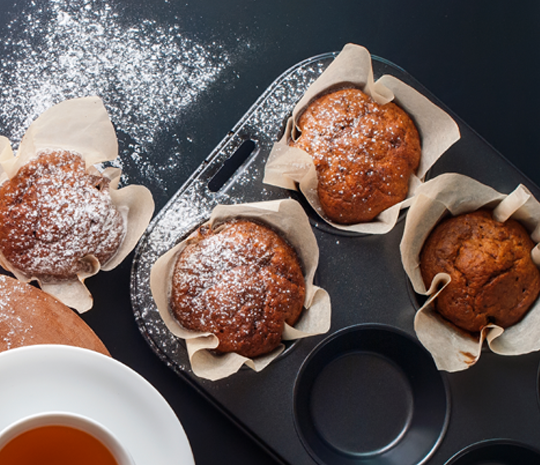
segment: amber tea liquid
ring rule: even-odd
[[[48,425],[25,431],[8,442],[0,451],[0,464],[5,465],[118,465],[110,450],[93,436],[81,430],[67,426]]]

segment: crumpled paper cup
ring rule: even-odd
[[[511,193],[506,195],[463,175],[451,173],[441,175],[427,182],[418,189],[414,200],[408,211],[403,236],[400,246],[402,263],[416,293],[428,296],[426,303],[419,309],[415,316],[414,324],[417,337],[432,355],[438,369],[451,372],[464,370],[476,363],[480,356],[484,339],[494,353],[505,355],[518,355],[540,350],[540,299],[537,300],[520,322],[508,328],[504,329],[496,325],[487,325],[477,337],[456,327],[441,317],[433,308],[431,304],[450,279],[449,274],[443,273],[436,275],[428,290],[424,284],[420,271],[419,258],[424,242],[435,225],[447,214],[457,215],[474,211],[483,207],[493,209],[493,219],[503,222],[511,217],[523,224],[530,233],[535,246],[531,254],[535,264],[540,267],[540,204],[524,186],[520,185]]]
[[[283,340],[299,339],[327,332],[330,328],[331,320],[331,308],[329,295],[325,290],[314,285],[313,280],[319,258],[319,249],[308,219],[302,207],[293,199],[232,205],[219,205],[214,209],[208,222],[210,226],[237,218],[244,218],[256,220],[268,225],[280,233],[296,250],[303,268],[306,286],[306,294],[303,313],[294,327],[285,324],[285,329],[282,336]],[[152,294],[161,317],[169,330],[176,336],[185,340],[192,371],[199,377],[214,380],[225,378],[237,372],[244,364],[256,371],[261,371],[285,349],[282,344],[271,353],[252,359],[233,353],[218,355],[210,351],[219,345],[218,337],[210,333],[203,333],[186,330],[172,316],[169,304],[170,290],[173,270],[178,256],[190,241],[189,236],[163,255],[156,261],[151,270],[150,283]]]
[[[114,160],[118,155],[118,145],[115,131],[102,102],[98,97],[86,97],[62,102],[48,109],[31,124],[23,138],[15,157],[10,142],[6,137],[0,136],[0,184],[14,177],[20,168],[43,152],[54,150],[64,150],[77,153],[84,158],[88,173],[98,173],[96,164]],[[83,258],[94,266],[90,273],[80,273],[75,280],[52,282],[42,282],[36,277],[27,275],[22,271],[14,268],[0,252],[0,265],[25,283],[36,279],[42,289],[55,297],[63,303],[81,313],[90,309],[94,303],[92,297],[84,283],[85,279],[98,273],[102,269],[108,272],[120,264],[135,246],[148,225],[154,211],[154,202],[150,192],[145,186],[131,185],[118,190],[121,170],[116,168],[107,168],[101,174],[110,180],[109,191],[112,202],[123,216],[125,228],[125,235],[115,255],[103,265],[92,255]]]
[[[390,231],[396,223],[401,209],[407,207],[429,169],[444,152],[460,138],[459,128],[454,120],[445,112],[416,90],[391,75],[384,75],[375,82],[373,75],[371,56],[364,47],[348,43],[331,64],[310,87],[295,107],[282,139],[273,146],[265,167],[264,183],[292,190],[299,188],[310,204],[323,220],[337,229],[359,233],[376,234],[384,234]],[[380,104],[385,104],[393,100],[412,117],[420,134],[422,145],[422,155],[416,175],[411,176],[407,199],[383,211],[371,222],[348,225],[337,224],[326,218],[319,202],[317,191],[318,182],[316,170],[311,156],[306,152],[298,148],[289,146],[289,141],[297,139],[298,131],[296,123],[304,110],[316,97],[340,87],[355,87],[362,90]]]

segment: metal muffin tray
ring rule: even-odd
[[[401,264],[399,249],[406,211],[392,231],[385,235],[359,235],[341,232],[323,223],[297,193],[262,184],[264,165],[274,142],[278,140],[294,105],[337,54],[331,53],[309,58],[286,71],[266,91],[154,219],[137,247],[132,268],[131,294],[134,314],[141,332],[159,358],[213,402],[264,447],[279,462],[294,464],[350,465],[477,464],[540,464],[540,419],[538,370],[540,354],[536,353],[515,357],[502,357],[485,350],[478,363],[465,371],[450,374],[436,370],[430,354],[418,343],[413,328],[413,318],[420,305]],[[320,261],[315,283],[328,291],[332,301],[332,324],[329,333],[289,343],[284,353],[259,374],[247,368],[225,379],[213,382],[196,377],[191,371],[184,343],[171,335],[160,318],[149,288],[149,274],[154,261],[206,220],[216,204],[231,204],[287,198],[296,198],[306,209],[320,248]],[[523,182],[538,199],[540,190],[406,72],[386,60],[373,57],[375,78],[388,73],[412,86],[454,117],[463,137],[435,163],[428,178],[446,172],[460,172],[507,194]]]

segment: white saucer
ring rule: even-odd
[[[89,350],[69,346],[53,345],[38,345],[13,349],[0,353],[0,430],[15,421],[27,415],[53,410],[74,412],[92,418],[111,430],[128,449],[137,465],[194,465],[194,460],[187,437],[175,413],[157,390],[140,375],[125,365],[111,358]]]

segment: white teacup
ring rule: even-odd
[[[0,458],[2,455],[2,449],[24,433],[43,427],[52,426],[64,426],[85,432],[101,443],[112,455],[116,461],[117,465],[136,465],[128,452],[112,432],[104,426],[97,422],[87,417],[77,414],[65,412],[46,412],[28,416],[21,419],[4,428],[0,433]]]

